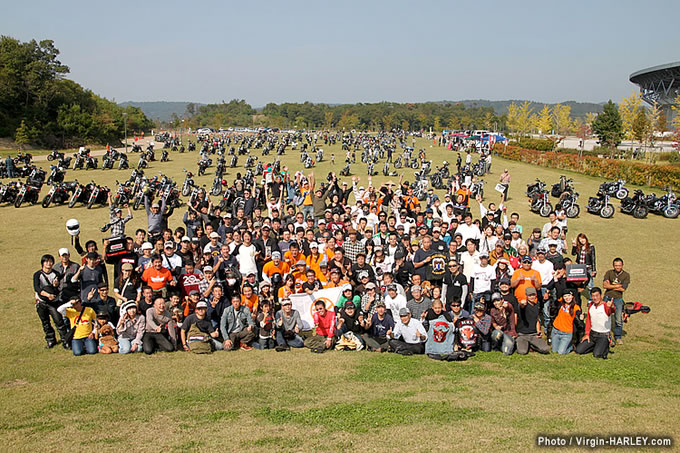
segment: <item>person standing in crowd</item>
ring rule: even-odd
[[[502,174],[500,175],[499,182],[502,187],[503,185],[502,199],[504,203],[508,198],[509,185],[511,180],[511,177],[509,172],[507,168],[506,168]]]
[[[597,275],[595,246],[589,242],[587,236],[583,233],[579,233],[577,237],[573,240],[571,253],[575,258],[575,264],[585,264],[588,274],[588,288],[591,289],[594,287],[594,279]]]
[[[623,295],[628,289],[631,279],[630,274],[623,269],[624,264],[622,259],[617,257],[613,261],[613,269],[607,271],[603,278],[603,286],[606,291],[604,297],[605,302],[613,302],[615,309],[615,320],[614,337],[617,345],[623,344],[622,336],[623,330],[623,314],[624,304]]]
[[[46,348],[50,349],[58,344],[55,331],[50,320],[50,318],[59,332],[59,336],[64,348],[69,349],[71,345],[64,341],[67,335],[67,331],[62,314],[57,310],[60,304],[59,293],[60,280],[59,275],[53,268],[54,264],[54,256],[47,254],[42,256],[41,261],[41,268],[33,274],[33,286],[35,294],[35,303],[36,311],[40,319],[45,336]],[[70,296],[77,296],[77,293]]]
[[[59,313],[70,320],[71,329],[75,329],[71,342],[71,348],[74,356],[79,356],[85,354],[97,354],[98,350],[97,342],[93,331],[97,316],[95,312],[92,308],[84,306],[78,296],[73,296],[72,298],[57,309]]]

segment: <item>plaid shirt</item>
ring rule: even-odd
[[[353,263],[351,264],[356,264],[356,260],[357,256],[360,252],[365,252],[365,246],[363,242],[359,241],[354,242],[348,241],[343,242],[343,249],[344,247],[346,257]]]
[[[112,236],[125,236],[125,227],[126,223],[132,219],[132,215],[129,215],[123,218],[119,218],[116,216],[114,208],[110,208],[110,218],[111,232]]]

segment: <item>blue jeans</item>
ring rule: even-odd
[[[622,317],[624,305],[624,300],[621,298],[617,298],[605,297],[604,300],[607,301],[612,300],[614,304],[616,310],[614,315],[615,321],[613,324],[614,328],[614,336],[617,340],[622,337],[623,325],[623,317]]]
[[[500,349],[504,355],[512,355],[514,351],[515,345],[515,341],[513,337],[505,333],[500,330],[494,330],[491,335],[492,344],[494,349]]]
[[[573,333],[569,333],[563,332],[553,327],[552,334],[552,352],[559,354],[567,354],[571,352],[572,348],[571,340],[572,342]]]
[[[88,354],[98,354],[98,349],[96,340],[88,338],[84,338],[80,339],[72,339],[72,345],[73,356],[78,356],[82,355],[86,352]]]
[[[119,338],[118,340],[119,350],[119,354],[126,354],[131,352],[132,342],[131,340],[123,338]],[[140,344],[135,352],[142,352],[143,349]]]
[[[286,346],[294,348],[304,348],[304,341],[297,333],[293,339],[286,340],[283,336],[283,331],[277,329],[276,334],[276,342],[278,346]]]
[[[272,349],[275,347],[275,343],[273,338],[258,338],[258,340],[253,342],[251,345],[256,349],[261,350],[268,349]]]
[[[314,210],[313,205],[302,205],[301,208],[305,221],[309,217],[314,217]]]
[[[544,328],[547,334],[547,330],[550,325],[551,318],[550,313],[550,308],[551,302],[553,298],[554,291],[551,291],[548,299],[546,300],[544,299],[544,295],[547,290],[546,288],[542,288],[539,293],[539,295],[543,304],[543,308]]]

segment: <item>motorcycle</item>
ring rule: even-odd
[[[123,154],[121,154],[118,166],[118,169],[121,170],[125,169],[129,169],[129,163],[127,155]]]
[[[621,200],[620,210],[626,214],[632,214],[636,218],[642,219],[647,217],[649,210],[648,206],[647,206],[644,194],[641,189],[636,189],[632,197],[627,197]]]
[[[558,199],[565,193],[574,193],[573,183],[573,179],[568,179],[564,176],[560,176],[560,181],[552,186],[551,192],[551,196]]]
[[[550,195],[547,190],[543,190],[535,194],[532,198],[530,209],[534,212],[538,213],[541,217],[548,217],[553,208],[550,202]]]
[[[55,149],[54,148],[48,156],[47,155],[47,160],[50,161],[56,160],[60,160],[64,158],[64,153],[59,152]]]
[[[378,173],[374,171],[374,164],[372,161],[368,164],[367,171],[369,176],[373,176],[377,174]]]
[[[89,153],[87,157],[85,160],[85,168],[86,170],[93,169],[97,169],[98,165],[98,159],[90,156],[89,157]]]
[[[237,165],[238,158],[237,155],[233,155],[231,158],[230,164],[229,167],[231,168],[235,168]]]
[[[65,176],[65,169],[56,165],[51,165],[50,167],[51,171],[49,176],[47,179],[46,183],[49,185],[57,183],[63,183]]]
[[[193,174],[192,173],[187,171],[188,170],[184,170],[185,174],[185,180],[182,186],[182,196],[187,196],[191,193],[191,189],[196,186],[195,185],[193,178]]]
[[[560,204],[565,211],[566,216],[569,218],[574,218],[578,216],[580,212],[580,208],[577,202],[579,195],[577,192],[564,192],[560,199]]]
[[[110,191],[108,187],[96,185],[93,181],[91,184],[91,189],[89,198],[87,201],[87,209],[91,209],[95,204],[99,204],[103,206],[107,205],[108,201],[108,195]]]
[[[484,186],[485,182],[484,180],[480,180],[476,182],[473,182],[471,185],[470,191],[473,198],[476,198],[478,194],[483,200],[484,196]]]
[[[538,179],[535,180],[537,181],[533,184],[527,185],[527,189],[526,194],[529,198],[532,198],[539,193],[544,191],[546,186],[546,184]]]
[[[611,218],[614,214],[615,210],[613,205],[610,202],[610,196],[608,192],[599,189],[595,197],[590,197],[588,201],[587,210],[590,213],[598,215],[603,218]]]
[[[624,180],[618,180],[614,182],[605,182],[600,185],[600,189],[609,196],[613,196],[621,201],[629,195],[629,190],[624,186],[626,181]]]
[[[53,203],[60,205],[65,204],[69,199],[71,192],[75,189],[76,182],[71,182],[67,183],[57,183],[53,184],[48,192],[42,202],[42,207],[47,208]]]
[[[168,150],[164,148],[162,151],[162,153],[160,161],[163,162],[167,162],[171,159],[169,159],[169,154]]]
[[[70,166],[72,159],[73,158],[69,156],[69,157],[64,156],[58,161],[57,166],[62,168],[63,169],[68,169]]]
[[[82,169],[84,168],[86,158],[80,153],[78,153],[73,156],[74,157],[74,161],[73,170]]]
[[[402,163],[402,159],[401,157],[397,157],[393,164],[396,170],[397,169],[401,169],[403,164]]]
[[[42,181],[38,184],[28,183],[21,185],[15,198],[14,203],[15,208],[19,208],[23,202],[28,202],[33,205],[38,202],[39,195],[42,185]]]
[[[138,163],[137,168],[139,170],[143,169],[148,168],[148,162],[146,158],[147,156],[146,154],[142,154]]]
[[[113,166],[116,159],[115,155],[118,154],[115,150],[111,150],[106,152],[102,159],[102,169],[113,169]]]
[[[202,176],[206,173],[206,169],[210,166],[212,162],[210,158],[204,157],[198,163],[198,176]]]
[[[339,174],[342,176],[346,176],[344,177],[350,176],[350,163],[347,163],[343,169],[341,170]]]
[[[222,194],[223,190],[223,186],[227,186],[227,181],[222,179],[221,175],[217,175],[214,179],[213,184],[211,190],[211,194],[214,196],[218,196]]]
[[[677,218],[680,213],[680,210],[676,204],[676,196],[668,186],[666,194],[658,198],[655,194],[648,195],[645,200],[649,211],[656,214],[661,214],[667,218]]]
[[[13,181],[6,184],[0,185],[0,203],[13,203],[19,190],[19,187],[23,184],[20,182]]]
[[[323,149],[319,149],[316,154],[316,161],[319,162],[323,161]]]
[[[75,186],[68,203],[68,208],[73,208],[77,202],[86,203],[89,199],[91,188],[89,185],[84,185],[77,182],[79,181],[75,181]]]

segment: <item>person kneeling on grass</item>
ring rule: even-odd
[[[176,345],[176,335],[175,324],[173,320],[171,312],[166,309],[166,303],[164,297],[156,297],[152,307],[147,309],[145,317],[146,323],[146,330],[143,339],[143,350],[149,356],[157,351],[174,352]]]
[[[422,324],[419,320],[413,319],[409,310],[404,307],[399,310],[400,321],[396,325],[392,334],[392,338],[389,342],[390,347],[397,353],[404,355],[423,354],[425,350],[424,341],[427,340],[427,334]]]
[[[551,351],[545,340],[541,337],[538,300],[536,288],[532,286],[525,287],[525,298],[519,300],[519,304],[516,329],[518,336],[516,342],[517,353],[521,355],[527,355],[530,348],[542,354],[547,354]]]
[[[210,353],[214,350],[223,350],[223,343],[218,340],[219,334],[219,330],[214,327],[206,315],[208,306],[207,302],[203,301],[198,301],[195,307],[194,313],[190,314],[183,320],[180,332],[181,343],[184,350],[199,353]]]
[[[241,304],[241,296],[234,294],[231,299],[232,305],[226,308],[222,315],[220,323],[220,330],[224,339],[223,348],[228,351],[240,348],[244,350],[250,350],[253,348],[249,344],[255,337],[254,329],[255,325],[250,310],[245,306]]]
[[[276,341],[277,343],[276,350],[280,352],[288,350],[290,347],[297,348],[303,348],[304,342],[299,334],[303,328],[302,320],[298,311],[293,309],[290,299],[283,299],[281,302],[281,308],[276,314]]]
[[[575,350],[577,354],[585,354],[593,352],[594,357],[598,358],[607,359],[609,350],[609,333],[611,329],[611,315],[617,310],[612,299],[604,303],[601,288],[595,287],[590,290],[591,297],[591,301],[588,305],[588,316],[586,321],[585,334],[581,342],[577,345]]]
[[[377,352],[386,352],[389,347],[389,340],[395,326],[393,318],[387,311],[384,301],[378,301],[376,305],[376,311],[368,321],[363,325],[369,332],[362,335],[362,337],[369,350]]]
[[[318,299],[315,304],[315,312],[313,317],[315,326],[316,335],[308,338],[305,341],[305,346],[315,352],[320,353],[325,351],[334,347],[335,339],[334,340],[336,320],[335,312],[329,311],[327,310],[324,302]]]
[[[71,346],[74,356],[79,356],[85,353],[90,354],[96,354],[98,351],[93,329],[96,318],[96,312],[91,308],[83,305],[79,296],[73,296],[69,301],[59,307],[57,310],[61,315],[69,319],[71,328],[76,328],[71,342]]]
[[[119,348],[118,353],[125,354],[132,352],[142,352],[142,341],[146,327],[146,321],[144,315],[138,314],[137,306],[134,301],[129,301],[122,305],[120,310],[121,314],[116,330],[118,336]]]
[[[424,325],[427,331],[427,340],[425,344],[425,352],[427,356],[433,359],[443,361],[458,361],[467,360],[468,356],[464,351],[454,351],[456,327],[450,314],[444,310],[443,303],[439,300],[435,300],[425,314],[425,318]]]
[[[265,300],[266,301],[260,301],[259,305],[260,313],[257,314],[258,340],[252,344],[257,349],[274,349],[275,345],[274,334],[274,318],[271,312],[271,305],[269,301]]]

